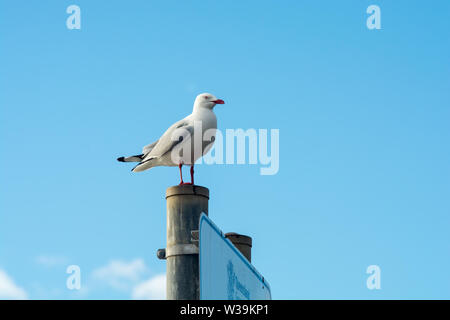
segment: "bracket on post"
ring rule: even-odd
[[[166,249],[164,248],[160,248],[162,249],[158,249],[156,254],[158,259],[163,260],[167,259],[166,258]]]
[[[199,245],[199,230],[192,230],[191,233],[191,241],[194,245],[198,247]]]

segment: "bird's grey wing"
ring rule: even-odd
[[[159,140],[156,141],[143,147],[142,152],[143,155],[146,155],[152,151],[152,150],[158,142]]]
[[[194,131],[194,128],[189,121],[183,119],[174,124],[164,133],[150,152],[142,159],[141,163],[154,158],[161,157],[167,153],[173,150],[173,148],[183,141],[190,139]]]
[[[207,141],[204,142],[203,155],[205,155],[210,151],[213,146],[215,141],[215,137],[213,135],[211,138],[211,141],[207,142]]]
[[[151,152],[154,147],[158,142],[158,139],[157,141],[143,147],[142,152],[142,154],[126,157],[121,157],[117,158],[118,161],[123,162],[142,162],[145,157]]]

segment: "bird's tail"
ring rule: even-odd
[[[122,162],[141,162],[144,156],[144,154],[139,154],[141,155],[137,155],[126,157],[121,157],[117,158],[117,161]]]

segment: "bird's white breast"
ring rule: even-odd
[[[210,129],[216,129],[217,127],[217,119],[213,111],[208,109],[201,109],[203,110],[198,110],[194,112],[191,116],[192,116],[192,121],[199,121],[203,124],[202,125],[203,132]]]

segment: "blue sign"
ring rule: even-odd
[[[219,228],[204,214],[201,215],[199,226],[199,257],[200,279],[200,300],[271,300],[271,293],[269,284],[253,266],[231,242],[227,239]]]

